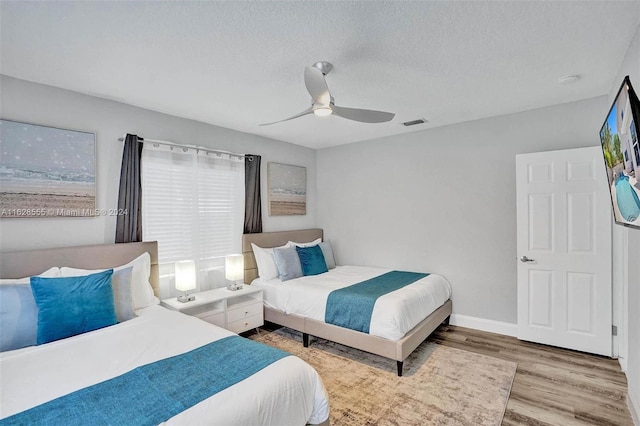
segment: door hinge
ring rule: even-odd
[[[617,331],[617,326],[613,325],[612,326],[612,334],[613,336],[617,336],[618,330]]]

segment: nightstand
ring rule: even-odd
[[[194,294],[195,300],[184,303],[177,301],[175,297],[162,300],[162,305],[170,309],[189,315],[195,316],[203,320],[236,333],[240,333],[264,325],[263,306],[263,295],[262,290],[245,284],[242,290],[230,291],[223,287]]]

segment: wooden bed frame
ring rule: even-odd
[[[385,357],[396,360],[398,376],[402,376],[403,362],[441,323],[448,323],[452,310],[452,302],[448,300],[411,330],[400,340],[395,341],[340,327],[294,314],[287,314],[280,310],[265,306],[264,311],[265,320],[299,331],[303,333],[303,346],[308,347],[310,335],[326,339],[348,346]],[[251,243],[264,248],[281,246],[290,241],[302,243],[312,241],[323,236],[323,229],[307,229],[307,230],[272,232],[268,233],[244,234],[242,244],[245,268],[244,275],[244,283],[249,284],[258,276],[257,267],[253,253]]]
[[[92,245],[19,251],[2,252],[0,256],[0,278],[21,278],[39,274],[52,267],[64,266],[83,269],[103,269],[116,267],[130,262],[145,252],[150,253],[151,263],[151,273],[149,279],[155,295],[159,297],[158,249],[157,242],[148,242]]]

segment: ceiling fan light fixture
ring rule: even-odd
[[[319,107],[315,109],[313,111],[316,116],[325,117],[331,115],[333,112],[331,108],[327,106],[322,106],[324,107]]]

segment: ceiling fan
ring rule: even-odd
[[[305,68],[304,78],[306,87],[312,99],[312,105],[307,109],[295,115],[282,120],[269,123],[260,124],[260,126],[270,125],[293,119],[313,113],[318,116],[327,116],[333,114],[340,117],[351,120],[366,123],[376,123],[387,122],[393,119],[396,114],[382,111],[340,107],[335,105],[334,100],[330,93],[326,82],[324,76],[328,74],[334,66],[330,63],[321,61]]]

